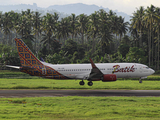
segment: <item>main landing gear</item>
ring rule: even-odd
[[[88,83],[88,86],[92,86],[93,84],[92,80],[91,82],[90,80]]]
[[[83,80],[79,82],[80,85],[84,85],[85,84]]]
[[[93,84],[92,80],[91,82],[90,80],[88,83],[88,86],[92,86]],[[84,85],[85,83],[83,80],[79,82],[80,85]]]

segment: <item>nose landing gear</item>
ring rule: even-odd
[[[142,79],[140,77],[139,82],[140,83],[142,83]]]

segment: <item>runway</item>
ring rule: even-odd
[[[13,97],[44,97],[51,96],[49,97],[64,96],[95,96],[100,97],[100,96],[104,97],[111,96],[137,96],[141,97],[152,96],[160,96],[160,90],[0,90],[0,97],[8,97],[6,98]]]

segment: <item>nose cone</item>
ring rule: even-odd
[[[151,74],[155,73],[155,72],[152,68],[150,71]]]

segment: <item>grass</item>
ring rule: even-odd
[[[0,119],[7,120],[11,119],[14,120],[37,120],[41,119],[42,120],[83,120],[81,119],[90,120],[149,120],[159,120],[160,116],[160,97],[84,97],[70,96],[68,97],[47,97],[11,98],[0,98]],[[144,80],[142,84],[139,84],[138,80],[131,80],[127,79],[127,80],[120,79],[115,82],[107,82],[105,83],[100,81],[98,82],[94,82],[94,84],[91,88],[87,84],[87,80],[84,86],[79,86],[79,80],[75,81],[76,80],[61,80],[45,79],[36,77],[32,77],[26,74],[20,72],[0,71],[0,89],[113,89],[146,90],[160,90],[159,82],[160,76],[156,75],[149,76],[148,79]]]
[[[101,119],[112,120],[130,120],[134,119],[139,120],[158,120],[160,117],[160,97],[36,97],[34,98],[0,98],[0,107],[1,105],[0,114],[0,119],[8,119],[17,120],[19,119],[24,120],[28,119],[33,120],[37,120],[41,119],[48,120],[54,119],[67,120],[72,120],[70,119],[78,120],[82,119],[91,120],[97,120]],[[8,101],[8,100],[12,100],[13,101]],[[21,103],[23,102],[24,104]]]
[[[14,71],[4,70],[0,70],[0,78],[10,78],[21,79],[25,78],[23,79],[40,79],[40,77],[32,76],[29,75],[25,73],[18,71],[19,70]],[[159,81],[160,79],[160,75],[159,74],[156,74],[148,76],[145,80],[154,80]],[[138,78],[128,78],[130,79],[125,79],[128,80],[138,80]],[[120,78],[117,80],[125,80],[121,78]]]
[[[33,79],[38,78],[38,77],[28,75],[28,74],[22,72],[16,71],[18,70],[14,71],[4,70],[0,70],[0,78],[13,78],[20,79],[25,78],[26,79],[30,79],[35,78]]]
[[[0,89],[117,89],[128,90],[126,89],[133,90],[160,90],[159,79],[160,81],[160,75],[152,75],[147,78],[148,79],[143,80],[143,84],[139,84],[138,79],[119,79],[115,82],[105,82],[99,81],[93,82],[93,86],[91,87],[87,85],[87,81],[85,81],[85,85],[84,86],[80,86],[79,83],[80,80],[61,80],[47,79],[31,76],[30,76],[27,74],[17,71],[7,71],[4,70],[0,71]]]
[[[0,78],[0,89],[114,89],[119,90],[117,89],[126,90],[160,90],[160,84],[159,86],[160,81],[143,81],[143,82],[141,85],[138,80],[118,80],[115,82],[107,82],[97,81],[93,82],[93,86],[89,86],[87,85],[87,81],[85,81],[85,85],[84,86],[80,86],[79,83],[80,80],[62,80],[44,79],[14,79]]]

